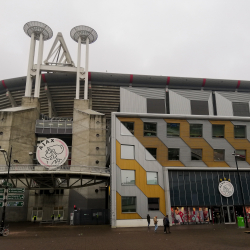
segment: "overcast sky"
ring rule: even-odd
[[[44,59],[46,58],[57,33],[62,32],[74,62],[76,62],[77,43],[70,38],[70,30],[76,25],[85,25],[94,28],[98,34],[98,38],[96,42],[90,45],[90,71],[120,73],[190,77],[216,78],[243,80],[250,80],[250,1],[244,0],[163,0],[87,0],[0,0],[1,13],[0,18],[0,80],[27,75],[27,70],[30,39],[23,31],[24,23],[31,21],[40,21],[51,27],[54,33],[53,37],[44,43]],[[84,53],[82,53],[82,67],[84,67]]]

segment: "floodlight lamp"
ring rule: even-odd
[[[86,44],[87,38],[88,38],[90,44],[96,41],[98,37],[97,32],[93,29],[90,27],[82,25],[74,27],[70,32],[70,35],[73,40],[77,42],[78,42],[78,39],[81,38],[81,42],[82,44]]]

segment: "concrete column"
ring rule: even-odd
[[[77,70],[76,85],[76,99],[79,99],[80,97],[80,72],[81,56],[81,37],[79,37],[78,42],[78,46],[77,61]]]

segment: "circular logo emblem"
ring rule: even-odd
[[[63,165],[68,158],[69,152],[67,145],[62,140],[55,138],[49,138],[51,139],[47,139],[40,143],[37,147],[36,157],[39,163],[44,166],[50,168],[54,168]]]
[[[231,182],[227,181],[223,181],[219,183],[219,191],[224,197],[228,197],[232,196],[234,192],[234,188]]]

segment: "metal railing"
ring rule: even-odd
[[[53,167],[50,169],[40,165],[26,165],[19,164],[15,165],[11,165],[10,169],[10,173],[16,172],[29,171],[60,171],[79,172],[93,173],[100,174],[110,174],[110,169],[108,168],[99,167],[95,166],[72,165],[65,165],[55,168]],[[6,172],[8,171],[8,167],[3,165],[0,165],[0,173],[2,172]]]

